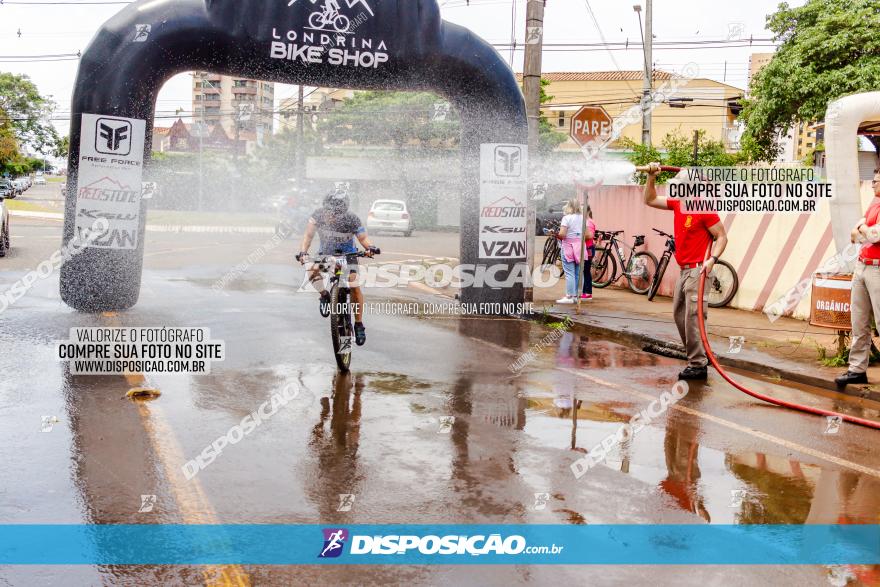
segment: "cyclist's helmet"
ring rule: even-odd
[[[333,190],[326,195],[323,201],[323,206],[324,210],[335,213],[342,213],[347,212],[350,206],[350,198],[346,191],[338,190]]]

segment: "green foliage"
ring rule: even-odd
[[[70,144],[70,136],[64,136],[62,137],[58,137],[55,144],[52,149],[52,155],[57,158],[62,158],[66,159],[68,157]]]
[[[723,142],[707,139],[705,131],[701,130],[698,133],[698,154],[695,166],[693,159],[693,138],[685,136],[678,132],[671,133],[664,137],[661,143],[661,150],[653,146],[645,146],[625,137],[620,139],[620,143],[624,148],[632,151],[628,158],[632,163],[638,166],[654,162],[659,162],[664,165],[683,167],[693,166],[702,167],[711,167],[732,166],[741,162],[742,158],[741,154],[725,152]],[[671,172],[663,172],[658,175],[658,183],[664,183],[676,175]],[[644,184],[646,180],[645,174],[638,173],[634,177],[640,184]]]
[[[539,119],[538,134],[538,146],[539,154],[546,154],[551,152],[556,148],[567,140],[567,136],[563,133],[556,131],[552,125],[542,113]],[[544,104],[554,99],[554,96],[548,95],[545,88],[550,85],[549,80],[541,78],[540,103]]]
[[[457,145],[459,134],[459,120],[453,108],[444,120],[434,120],[435,104],[447,102],[433,93],[421,92],[366,91],[357,93],[326,114],[320,125],[320,130],[329,142],[338,143],[349,141],[362,145],[393,145],[399,148],[408,145],[424,148],[443,148]]]
[[[818,360],[823,366],[830,367],[835,367],[835,368],[847,366],[849,359],[849,349],[847,348],[841,352],[832,356],[828,356],[827,349],[823,346],[817,346]]]
[[[54,107],[53,103],[40,95],[37,88],[26,75],[18,75],[0,72],[0,110],[5,114],[4,119],[9,122],[13,134],[18,142],[23,145],[27,145],[42,153],[55,146],[58,140],[57,133],[48,121],[48,117]]]
[[[743,101],[744,108],[741,117],[747,125],[742,140],[742,149],[750,161],[773,161],[781,151],[777,141],[778,135],[797,123],[823,119],[829,102],[847,94],[880,89],[880,37],[876,34],[880,27],[880,9],[876,0],[808,0],[803,6],[792,7],[782,2],[776,12],[768,17],[767,25],[781,44],[773,58],[753,79],[750,87],[751,97]]]

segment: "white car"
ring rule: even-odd
[[[44,176],[40,175],[39,175],[34,178],[33,183],[35,185],[46,185],[46,180]]]
[[[5,206],[4,199],[0,196],[0,257],[4,257],[10,248],[9,216],[7,207]]]
[[[372,205],[368,215],[366,229],[371,232],[385,231],[390,232],[400,232],[407,237],[411,236],[413,229],[412,217],[409,213],[405,202],[398,200],[376,200]]]

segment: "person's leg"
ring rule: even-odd
[[[592,261],[592,257],[590,257],[585,259],[583,267],[583,271],[584,279],[582,291],[583,294],[592,295],[591,269]]]
[[[868,367],[871,338],[870,325],[872,310],[872,303],[865,274],[871,269],[858,262],[852,281],[851,298],[851,312],[852,338],[849,356],[849,372],[858,374],[865,373]]]
[[[851,293],[851,311],[852,339],[850,351],[848,372],[858,374],[865,374],[868,366],[871,342],[871,321],[873,306],[872,286],[876,288],[876,279],[872,280],[874,267],[867,267],[858,262],[853,278]]]
[[[358,276],[356,272],[352,272],[349,276],[349,284],[351,295],[351,299],[355,306],[355,322],[354,327],[356,344],[360,346],[364,344],[366,339],[365,327],[363,323],[364,303],[364,296],[361,288],[357,283]]]
[[[576,263],[566,261],[563,257],[562,261],[564,274],[566,279],[566,296],[571,297],[576,296],[577,278],[575,273],[576,267]]]
[[[673,316],[683,345],[686,345],[686,332],[685,328],[686,318],[686,297],[683,291],[683,287],[685,282],[685,273],[687,272],[683,269],[676,282],[673,297]]]
[[[685,343],[689,367],[704,368],[709,364],[702,342],[700,331],[700,323],[698,311],[698,290],[701,268],[688,270],[682,290],[685,295],[686,307]],[[704,299],[703,304],[704,317],[708,317],[708,302]]]

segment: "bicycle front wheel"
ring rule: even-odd
[[[670,256],[665,254],[661,259],[653,278],[649,289],[647,295],[649,301],[652,301],[658,292],[660,284],[668,267]]]
[[[345,373],[349,371],[351,360],[353,329],[351,317],[351,308],[348,300],[349,292],[347,288],[340,287],[338,282],[331,288],[331,300],[330,325],[334,354],[339,371]]]
[[[714,308],[719,308],[728,305],[738,291],[738,277],[732,265],[726,261],[720,260],[715,263],[710,274],[706,279],[705,294],[709,307]]]
[[[647,294],[651,286],[658,267],[658,262],[655,256],[651,252],[643,251],[635,254],[630,262],[627,274],[627,279],[630,289],[635,293],[642,295]]]
[[[617,264],[615,259],[608,248],[598,250],[591,266],[591,277],[593,286],[599,288],[604,288],[610,285],[615,279],[617,275]]]

